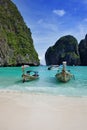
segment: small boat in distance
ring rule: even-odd
[[[48,67],[48,70],[51,70],[59,67],[59,65],[52,65]]]
[[[67,82],[74,77],[74,75],[70,73],[70,72],[66,70],[66,61],[63,62],[63,67],[61,72],[58,72],[55,76],[59,81],[63,82]]]
[[[22,73],[23,84],[25,81],[30,81],[35,80],[39,78],[38,72],[36,71],[30,71],[32,70],[26,71],[26,74],[25,71],[25,66],[22,66],[23,75]]]

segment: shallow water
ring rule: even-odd
[[[79,66],[71,66],[73,67],[68,66],[67,69],[71,71],[72,74],[74,74],[75,78],[66,83],[62,83],[58,81],[55,77],[55,75],[57,72],[57,70],[49,70],[48,71],[47,66],[40,66],[38,67],[30,67],[25,69],[28,70],[34,70],[39,72],[40,78],[36,80],[32,81],[30,81],[23,83],[22,80],[22,76],[21,78],[22,72],[21,67],[0,67],[0,90],[14,90],[28,92],[39,93],[43,93],[56,95],[69,96],[87,96],[87,67]]]

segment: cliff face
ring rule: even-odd
[[[79,52],[81,61],[81,65],[86,66],[87,66],[87,35],[86,33],[85,39],[81,40],[79,44]]]
[[[30,29],[26,26],[22,17],[16,6],[9,0],[0,0],[0,65],[3,66],[12,66],[21,65],[22,63],[26,64],[39,65],[39,62],[38,55],[34,47],[32,38]]]
[[[59,64],[62,64],[62,61],[67,61],[67,64],[70,65],[79,65],[80,63],[80,57],[78,51],[78,43],[76,39],[77,38],[72,37],[74,36],[67,35],[67,36],[62,37],[56,42],[54,46],[48,48],[48,51],[47,49],[45,56],[47,66],[48,65],[57,64],[61,65]]]

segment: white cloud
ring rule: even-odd
[[[53,10],[53,13],[58,14],[56,15],[61,16],[65,15],[66,12],[63,10]]]
[[[87,4],[87,0],[85,0],[81,1],[85,4]]]
[[[43,23],[43,19],[39,19],[37,23],[39,24]]]
[[[45,56],[44,55],[46,54],[42,54],[42,56],[39,56],[40,62],[41,64],[45,65]]]
[[[87,29],[87,25],[78,24],[80,25],[78,25],[79,33],[80,37],[85,37],[85,36],[87,32],[86,27]]]
[[[84,21],[87,22],[87,18],[85,18]]]

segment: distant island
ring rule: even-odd
[[[23,19],[23,18],[17,8],[15,4],[10,0],[0,0],[0,66],[19,66],[23,64],[35,65],[39,65],[40,63],[37,52],[36,51],[33,44],[33,40],[31,34],[30,28],[27,27]]]
[[[46,65],[57,65],[57,64],[61,65],[63,61],[67,61],[67,65],[78,65],[87,66],[87,36],[86,34],[85,39],[81,40],[80,43],[78,43],[76,38],[75,37],[70,35],[67,35],[60,38],[60,39],[56,41],[56,43],[52,46],[48,48],[45,54]]]

